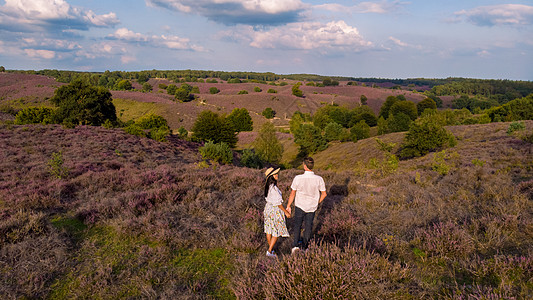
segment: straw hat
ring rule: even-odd
[[[265,175],[267,178],[272,175],[278,174],[280,170],[280,168],[275,169],[271,167],[269,168],[265,171]]]

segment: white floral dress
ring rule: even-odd
[[[278,187],[272,184],[269,189],[267,197],[265,198],[266,202],[264,213],[264,231],[266,234],[270,234],[274,237],[289,237],[289,233],[286,226],[285,220],[285,216],[283,211],[277,206],[283,204],[282,194]]]

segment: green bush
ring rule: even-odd
[[[244,149],[241,158],[241,163],[246,167],[259,169],[263,167],[263,164],[260,158],[255,152],[253,149]]]
[[[500,121],[508,121],[529,120],[533,120],[533,94],[531,94],[526,97],[520,99],[516,99],[509,102],[501,106],[496,107],[488,109],[488,114],[493,122]]]
[[[124,130],[126,133],[141,137],[146,137],[146,133],[145,132],[142,128],[135,124],[132,124],[124,128]]]
[[[277,91],[271,88],[267,90],[267,93],[277,93]]]
[[[180,139],[184,139],[188,137],[188,131],[182,126],[178,128],[176,136],[177,135]]]
[[[170,130],[166,127],[158,127],[160,128],[156,128],[149,131],[148,137],[156,141],[163,142],[167,141],[167,137],[170,133]]]
[[[147,82],[145,82],[142,86],[142,91],[145,92],[149,92],[153,90],[153,88],[151,84]]]
[[[223,142],[217,143],[211,141],[207,141],[203,146],[199,148],[199,152],[204,160],[211,160],[223,164],[229,164],[233,162],[233,153],[229,145]]]
[[[303,97],[303,92],[298,88],[303,84],[300,82],[296,83],[298,84],[293,85],[292,90],[292,94],[297,97]]]
[[[220,92],[220,90],[216,87],[211,87],[209,90],[210,94],[216,94]]]
[[[50,101],[59,108],[54,112],[54,121],[58,123],[67,123],[100,126],[107,119],[114,123],[117,122],[116,109],[112,101],[112,96],[108,89],[101,87],[97,87],[87,84],[80,80],[73,80],[70,84],[59,87],[55,92]]]
[[[262,90],[260,87],[256,86],[254,88],[254,92],[261,92]]]
[[[137,120],[135,123],[138,126],[142,129],[158,129],[162,127],[168,130],[169,128],[168,124],[166,119],[161,116],[153,114],[147,114]]]
[[[52,153],[52,157],[48,162],[48,166],[49,174],[54,177],[60,179],[68,177],[69,173],[69,169],[68,168],[64,166],[64,162],[62,152],[60,151]]]
[[[248,94],[248,91],[244,90],[240,90],[238,93],[238,95],[244,94]]]
[[[237,138],[236,133],[230,121],[214,112],[207,110],[203,110],[198,116],[192,128],[193,133],[192,138],[199,141],[212,141],[216,143],[224,142],[232,148],[236,145],[238,139]]]
[[[168,85],[166,89],[168,94],[171,95],[175,95],[175,94],[177,90],[177,86],[173,84],[169,84],[171,85]]]
[[[507,130],[507,134],[509,135],[516,131],[520,131],[525,129],[526,128],[524,123],[522,122],[512,122],[509,126]]]
[[[435,120],[431,118],[421,118],[412,123],[404,139],[400,156],[403,158],[422,156],[432,151],[439,150],[446,147],[454,147],[457,143],[454,136],[443,127]]]
[[[274,118],[274,117],[276,113],[272,108],[268,107],[263,110],[262,114],[265,118],[270,119]]]
[[[343,139],[344,133],[344,127],[341,125],[335,122],[331,122],[325,126],[324,131],[324,136],[325,138],[328,142],[333,141],[339,141]]]
[[[387,120],[387,127],[389,132],[400,132],[409,130],[410,124],[412,123],[412,119],[407,115],[402,112],[400,112],[394,115],[391,112],[391,114]]]
[[[39,123],[44,124],[49,124],[53,123],[53,116],[54,110],[50,108],[40,107],[30,107],[22,110],[17,113],[15,117],[15,124],[19,125],[28,124],[35,124]]]
[[[232,110],[232,111],[227,117],[228,121],[230,121],[233,126],[234,130],[237,132],[248,131],[252,131],[253,129],[253,122],[251,117],[247,109],[245,108],[236,108]]]
[[[302,124],[296,131],[294,134],[294,140],[296,144],[300,147],[300,152],[306,154],[312,154],[326,149],[328,145],[326,139],[322,136],[320,128],[317,127],[311,124]]]
[[[366,124],[366,123],[363,119],[359,122],[350,129],[350,130],[352,141],[356,142],[357,141],[363,139],[369,138],[370,136],[370,126]]]

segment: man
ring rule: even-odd
[[[299,249],[298,245],[300,238],[300,234],[302,223],[305,223],[302,242],[302,248],[307,249],[309,241],[311,237],[314,217],[318,206],[324,199],[327,195],[324,181],[322,177],[315,175],[312,170],[314,166],[314,160],[310,157],[306,157],[303,162],[304,174],[298,175],[294,178],[291,187],[291,191],[286,209],[291,213],[291,205],[294,200],[295,202],[294,229],[294,239],[292,253]]]

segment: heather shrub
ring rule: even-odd
[[[466,230],[455,224],[450,222],[444,223],[437,223],[427,228],[417,230],[414,240],[412,242],[414,246],[425,252],[428,256],[433,257],[453,260],[461,258],[467,258],[475,252],[475,246],[473,238]]]
[[[204,160],[208,159],[220,163],[225,164],[229,164],[233,162],[233,153],[231,149],[227,144],[223,142],[217,143],[211,141],[207,141],[203,146],[199,148],[199,152]]]
[[[448,147],[454,147],[457,143],[454,136],[439,124],[430,118],[425,118],[417,119],[411,126],[405,137],[402,145],[401,156],[403,158],[407,158],[421,156],[441,148]]]
[[[333,244],[311,246],[306,254],[289,256],[272,265],[267,265],[263,286],[265,298],[272,299],[328,299],[351,298],[359,299],[408,297],[409,293],[405,286],[412,278],[410,271],[407,267],[402,267],[400,263],[392,263],[384,257],[361,248],[348,246],[343,249]]]
[[[53,124],[53,118],[54,110],[50,108],[42,107],[30,107],[22,110],[17,113],[15,117],[15,124],[19,125],[28,124],[34,124],[38,123],[45,124]]]

